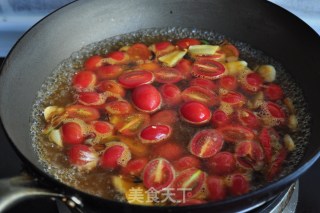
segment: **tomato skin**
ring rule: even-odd
[[[235,154],[237,161],[241,167],[248,169],[253,169],[257,171],[261,170],[264,164],[263,162],[264,158],[264,154],[262,148],[259,143],[257,143],[253,141],[245,141],[238,143],[235,149]]]
[[[72,83],[73,87],[78,91],[92,91],[94,88],[95,83],[96,85],[96,76],[93,72],[84,70],[86,71],[81,71],[77,73],[73,76]]]
[[[192,101],[193,102],[188,102],[184,104],[181,106],[179,111],[182,118],[185,121],[192,124],[199,125],[204,124],[209,122],[211,118],[211,112],[208,107],[203,104],[198,102]]]
[[[267,162],[271,162],[272,158],[272,153],[271,138],[269,134],[269,132],[268,128],[263,128],[260,133],[259,138],[260,143],[264,151],[265,157]]]
[[[285,147],[283,147],[276,156],[275,160],[271,163],[271,165],[268,170],[266,176],[266,180],[268,181],[272,181],[275,177],[280,171],[285,160],[287,156],[288,152]]]
[[[231,124],[218,128],[217,130],[221,132],[225,141],[235,143],[240,142],[246,140],[252,140],[254,137],[255,136],[252,130],[248,128],[238,125]]]
[[[226,178],[230,179],[227,181],[228,183],[230,193],[234,196],[237,196],[242,195],[248,192],[249,192],[250,186],[250,185],[247,179],[244,175],[240,174],[233,174]]]
[[[136,60],[146,60],[150,58],[151,57],[151,53],[146,45],[141,43],[136,43],[129,47],[128,51],[127,52],[130,58]]]
[[[176,85],[172,84],[163,84],[159,89],[160,92],[162,96],[164,103],[169,106],[175,106],[182,102],[181,94],[181,90]]]
[[[263,80],[261,76],[257,73],[253,72],[249,73],[248,73],[244,76],[240,78],[240,83],[242,87],[245,91],[254,93],[260,90],[261,88],[262,83],[263,85]]]
[[[170,137],[172,132],[172,128],[170,127],[171,126],[158,124],[159,125],[151,125],[146,127],[140,132],[138,136],[142,143],[149,144],[159,143],[160,142],[166,140]]]
[[[188,46],[197,45],[201,44],[201,43],[198,39],[190,38],[183,38],[185,39],[181,39],[176,42],[178,43],[176,43],[179,48],[183,49],[187,49],[190,47]]]
[[[272,101],[282,100],[281,99],[283,98],[284,94],[283,90],[282,89],[279,85],[272,83],[268,85],[267,86],[264,90],[264,95],[265,93],[266,98]]]
[[[79,166],[83,166],[88,163],[93,161],[97,160],[97,156],[94,153],[88,146],[80,144],[78,144],[73,146],[72,146],[68,152],[68,159],[70,164],[72,165]]]
[[[200,168],[201,164],[201,161],[197,158],[191,155],[187,155],[187,156],[182,157],[174,162],[173,163],[174,167],[177,171],[181,171],[185,170],[189,168]]]
[[[218,109],[214,111],[212,115],[212,120],[211,120],[213,127],[218,128],[218,127],[222,127],[230,123],[230,116],[229,116],[223,111],[219,109]]]
[[[192,77],[191,73],[192,65],[191,61],[190,61],[186,59],[181,59],[174,68],[178,70],[181,74],[183,79],[190,80]]]
[[[234,76],[229,75],[225,76],[219,79],[219,84],[220,88],[222,88],[228,90],[234,90],[236,89],[238,85],[237,80],[235,76]]]
[[[138,71],[134,71],[123,73],[120,77],[119,75],[118,81],[124,88],[128,88],[130,89],[135,88],[141,85],[145,84],[149,84],[153,82],[155,78],[152,72],[148,71],[140,70]]]
[[[179,82],[182,78],[182,75],[177,69],[168,67],[161,67],[160,69],[156,70],[153,72],[155,76],[155,81],[161,83],[175,83]]]
[[[116,81],[112,80],[103,80],[105,81],[100,81],[100,82],[97,86],[97,88],[96,88],[98,92],[109,92],[113,94],[118,95],[121,97],[125,97],[126,93],[125,89],[118,83]]]
[[[229,92],[220,96],[220,101],[229,104],[234,107],[239,107],[243,106],[246,101],[244,96],[240,93],[232,91],[229,91]]]
[[[100,158],[100,165],[103,169],[107,169],[111,170],[115,169],[120,166],[125,167],[130,159],[131,159],[131,151],[130,153],[128,146],[121,142],[110,142],[105,145],[107,146],[104,152]]]
[[[80,125],[74,122],[68,122],[64,124],[61,127],[62,139],[65,144],[73,145],[71,144],[79,144],[83,142],[84,140],[84,136],[83,131]]]
[[[133,112],[133,108],[129,102],[122,100],[118,100],[120,101],[113,101],[106,103],[105,108],[106,112],[110,114],[116,115],[120,115],[127,114]]]
[[[226,188],[224,184],[224,182],[222,178],[217,176],[209,176],[207,179],[207,186],[209,193],[208,198],[210,199],[208,200],[216,201],[223,200],[226,196],[227,195]]]
[[[236,161],[233,154],[229,152],[220,152],[207,159],[206,166],[211,174],[218,175],[227,175],[232,173],[236,168]]]
[[[78,100],[80,104],[91,106],[92,105],[103,105],[106,100],[106,96],[104,94],[100,94],[96,92],[80,92],[78,95]]]
[[[152,156],[155,157],[159,157],[164,158],[170,161],[173,161],[178,159],[182,156],[184,152],[183,148],[179,145],[175,143],[171,142],[166,142],[157,145],[153,147],[152,152]],[[168,151],[169,150],[171,151]]]
[[[137,109],[144,112],[151,113],[156,111],[161,108],[162,100],[161,95],[155,87],[151,85],[146,84],[137,87],[133,90],[132,95],[132,100],[134,104]]]
[[[122,67],[118,65],[104,65],[106,66],[101,66],[96,69],[95,72],[98,78],[98,79],[103,80],[114,79],[120,75],[123,71]]]
[[[237,111],[237,117],[240,123],[245,126],[250,128],[255,129],[260,125],[260,122],[258,118],[251,110],[247,109],[241,109]]]

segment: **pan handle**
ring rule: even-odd
[[[0,179],[0,212],[2,212],[14,204],[18,203],[18,202],[29,198],[42,197],[49,197],[54,200],[59,199],[65,203],[68,207],[70,211],[76,213],[80,213],[84,212],[82,209],[83,206],[81,201],[77,198],[72,196],[68,197],[63,194],[54,192],[44,188],[39,187],[36,179],[31,177],[23,174],[18,176],[4,179]]]

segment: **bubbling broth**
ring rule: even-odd
[[[109,199],[143,205],[189,205],[215,201],[241,195],[257,189],[288,174],[294,170],[301,159],[310,135],[310,118],[302,92],[280,63],[249,45],[210,31],[180,28],[165,28],[161,29],[147,29],[110,38],[89,45],[74,53],[57,67],[44,83],[37,95],[31,117],[31,130],[34,148],[47,172],[62,182],[87,193]],[[165,193],[168,188],[172,188],[173,198],[168,200]],[[156,191],[157,200],[151,200],[148,193]],[[137,199],[133,193],[141,193]]]

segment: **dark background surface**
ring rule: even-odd
[[[320,212],[320,201],[319,197],[320,193],[320,159],[311,168],[311,169],[302,176],[299,181],[300,185],[299,192],[299,199],[297,209],[297,213],[316,213]],[[4,132],[4,130],[0,125],[0,178],[10,177],[16,175],[20,174],[23,170],[23,164],[13,149],[9,141]],[[48,198],[41,198],[43,199],[30,200],[20,203],[8,210],[6,213],[21,213],[32,212],[34,213],[39,212],[54,213],[58,212],[57,204]],[[0,58],[0,65],[3,62],[4,58]]]

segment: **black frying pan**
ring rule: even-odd
[[[28,178],[20,178],[2,180],[0,190],[1,197],[0,211],[12,202],[30,196],[49,196],[62,198],[70,205],[86,211],[135,212],[195,212],[234,211],[244,209],[250,206],[260,205],[273,197],[292,183],[314,163],[320,154],[319,132],[320,104],[319,98],[315,90],[319,86],[320,74],[320,38],[313,30],[300,20],[291,14],[267,1],[251,0],[242,0],[241,3],[233,0],[200,0],[196,1],[168,0],[137,0],[133,1],[125,0],[95,0],[90,1],[80,0],[69,5],[55,12],[36,25],[23,36],[11,51],[2,68],[0,83],[0,110],[2,122],[16,150],[30,167],[32,175],[39,179],[36,184]],[[304,92],[312,118],[311,139],[300,163],[294,171],[279,180],[260,189],[238,197],[218,202],[186,207],[151,207],[135,206],[103,199],[80,192],[57,181],[50,175],[45,173],[43,168],[38,161],[38,157],[33,149],[29,129],[29,120],[35,96],[41,85],[60,62],[85,45],[117,35],[135,31],[144,28],[166,27],[169,26],[213,30],[236,40],[245,42],[273,57],[282,64],[290,72]]]

